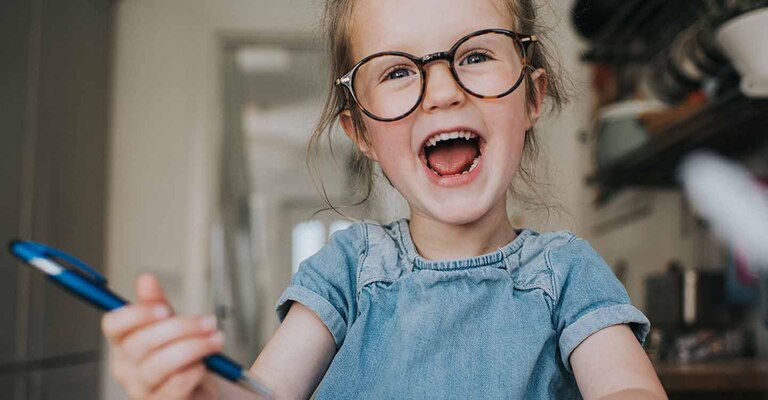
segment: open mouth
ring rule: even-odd
[[[458,131],[447,132],[436,134],[426,140],[419,155],[419,157],[426,166],[434,173],[439,176],[443,177],[460,175],[469,173],[477,166],[482,155],[482,144],[480,136],[471,131],[465,130],[456,130]]]

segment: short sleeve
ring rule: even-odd
[[[642,345],[650,329],[650,322],[637,308],[632,305],[625,289],[602,257],[584,240],[576,238],[570,242],[549,252],[547,262],[552,270],[556,301],[553,311],[553,322],[557,331],[561,360],[567,371],[572,372],[569,358],[573,350],[590,335],[613,325],[628,324]]]
[[[298,270],[293,276],[289,285],[282,293],[276,304],[276,311],[279,322],[283,321],[294,301],[302,304],[313,311],[323,322],[333,335],[337,349],[341,346],[346,336],[347,328],[352,323],[351,318],[356,315],[356,277],[357,265],[363,252],[364,241],[359,224],[354,224],[348,228],[334,233],[327,244],[318,252],[301,263]]]

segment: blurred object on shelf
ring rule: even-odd
[[[759,274],[760,297],[761,317],[764,327],[768,328],[768,269],[762,269]]]
[[[697,326],[724,327],[734,323],[742,316],[742,308],[727,303],[725,293],[725,277],[723,271],[712,271],[685,269],[676,261],[671,261],[665,272],[647,276],[645,281],[646,293],[646,309],[649,320],[656,326],[663,329],[677,330]]]
[[[752,157],[756,155],[764,160],[768,160],[768,153],[764,156],[757,155],[768,143],[766,132],[768,125],[768,99],[748,99],[735,89],[708,102],[703,109],[688,118],[676,122],[662,132],[652,135],[646,144],[617,161],[602,167],[598,167],[592,175],[587,178],[587,183],[600,185],[595,202],[603,205],[618,192],[632,186],[642,187],[667,188],[674,187],[681,183],[677,175],[678,168],[682,160],[693,151],[707,149],[732,158]]]
[[[646,353],[654,363],[669,363],[680,364],[718,360],[751,358],[756,356],[756,339],[753,332],[746,328],[716,328],[704,327],[685,329],[668,329],[653,327],[644,346]]]
[[[703,22],[692,25],[677,35],[668,49],[660,54],[656,59],[646,67],[645,83],[653,96],[669,104],[675,104],[684,100],[693,91],[701,90],[704,86],[706,81],[716,78],[724,68],[728,66],[728,62],[715,47],[703,44],[711,37],[711,26],[707,23]]]
[[[697,2],[654,0],[576,0],[572,10],[572,22],[576,31],[584,38],[590,42],[590,49],[582,56],[589,62],[606,62],[623,64],[629,62],[643,62],[660,50],[659,43],[665,43],[669,37],[690,24],[698,18],[704,7]]]
[[[765,41],[753,39],[765,37],[768,24],[763,21],[749,22],[746,27],[731,28],[768,6],[768,0],[725,0],[679,1],[649,0],[576,0],[572,10],[572,22],[576,31],[588,41],[589,48],[583,55],[583,61],[597,65],[594,75],[600,105],[632,98],[654,98],[671,105],[680,103],[693,91],[703,90],[712,98],[738,87],[738,74],[731,62],[738,63],[731,53],[743,49],[765,48]],[[742,86],[749,85],[751,92],[764,93],[768,90],[768,77],[755,72],[767,69],[753,69],[768,60],[768,51],[751,51],[749,55],[752,74],[749,79],[743,81]],[[714,36],[724,29],[739,43],[720,46]],[[607,82],[612,82],[611,86],[603,86]],[[746,35],[753,40],[743,40]],[[744,75],[743,68],[737,66]]]
[[[755,303],[758,297],[759,281],[759,276],[750,270],[746,257],[737,249],[731,248],[728,255],[728,262],[726,268],[726,297],[729,303],[736,304],[751,304]]]
[[[748,97],[768,97],[768,39],[768,8],[761,8],[741,15],[726,22],[717,28],[716,37],[721,49],[731,61],[742,77],[740,87],[743,94]]]
[[[640,5],[638,2],[628,2],[625,0],[577,0],[574,5],[572,14],[572,22],[577,32],[583,37],[589,40],[601,40],[609,30],[621,29],[611,25],[612,21],[621,18],[626,18],[633,14]]]
[[[674,338],[672,350],[664,361],[668,361],[680,363],[685,363],[755,356],[754,336],[748,330],[740,329],[717,330],[713,329],[701,329],[696,331],[680,335]]]
[[[648,139],[646,129],[641,122],[641,118],[644,113],[652,112],[657,113],[666,108],[662,103],[649,100],[634,100],[614,104],[602,108],[597,124],[597,138],[595,156],[597,166],[603,166],[616,160],[645,144]]]
[[[686,156],[679,169],[679,176],[688,197],[702,217],[708,221],[719,239],[742,252],[750,266],[768,266],[768,195],[764,186],[747,169],[736,163],[710,152],[698,151]]]
[[[707,105],[707,99],[702,91],[695,91],[688,94],[686,100],[683,102],[659,112],[651,112],[643,114],[640,118],[645,127],[647,132],[652,135],[660,133],[665,131],[676,124],[691,117],[702,110]]]
[[[650,360],[655,363],[660,361],[667,355],[661,352],[665,350],[662,346],[664,339],[664,332],[658,328],[652,323],[651,325],[651,329],[647,337],[645,342],[643,343],[643,347]]]
[[[592,85],[597,98],[597,108],[613,103],[618,99],[618,78],[615,69],[607,63],[597,63],[592,69]]]
[[[710,76],[716,76],[721,72],[724,66],[728,64],[728,60],[718,46],[714,38],[715,24],[711,19],[703,19],[695,28],[689,43],[686,49],[687,58],[701,73]]]
[[[768,325],[768,191],[765,178],[756,178],[745,168],[734,162],[708,152],[696,152],[687,157],[681,164],[679,175],[688,197],[702,216],[710,222],[715,234],[719,239],[735,249],[739,256],[734,265],[742,275],[760,275],[762,317],[764,324]]]

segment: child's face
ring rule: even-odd
[[[409,203],[412,213],[452,224],[464,224],[476,221],[504,202],[507,188],[519,168],[525,133],[540,111],[540,100],[531,110],[531,118],[525,113],[525,84],[521,84],[514,92],[499,99],[481,99],[464,92],[452,76],[446,61],[438,61],[426,65],[426,90],[421,103],[415,111],[403,119],[393,122],[381,122],[365,117],[366,134],[372,146],[357,143],[369,157],[379,162],[384,173]],[[361,0],[355,5],[351,42],[354,62],[374,53],[395,50],[406,52],[418,56],[448,50],[457,40],[469,33],[486,28],[505,28],[515,31],[516,25],[498,0],[390,0]],[[438,175],[430,169],[425,153],[425,141],[436,132],[470,131],[478,136],[479,164],[468,173]],[[349,135],[354,132],[348,111],[341,118],[342,125]],[[474,158],[456,150],[456,162]],[[540,70],[531,75],[538,81],[544,80]],[[448,152],[443,160],[452,161]]]

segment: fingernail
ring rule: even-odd
[[[212,331],[216,329],[217,325],[217,321],[215,316],[213,315],[208,315],[201,318],[200,323],[201,326],[204,331]]]
[[[224,339],[223,335],[221,331],[216,331],[216,332],[212,334],[209,338],[210,342],[214,344],[219,345],[223,343]]]
[[[153,314],[158,318],[162,318],[166,317],[170,315],[170,310],[167,306],[163,305],[158,305],[153,308]]]

